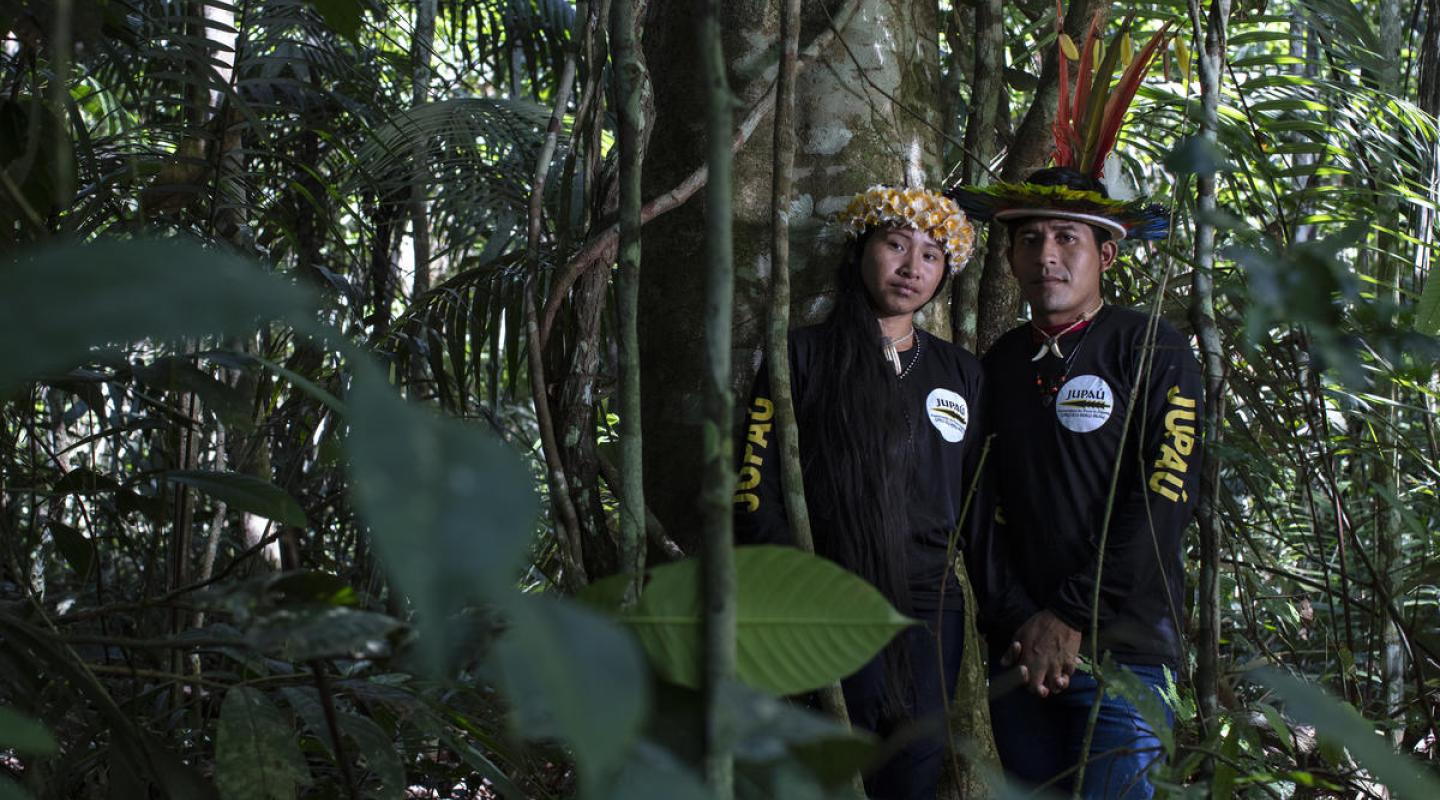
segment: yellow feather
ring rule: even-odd
[[[1060,48],[1065,57],[1073,61],[1078,61],[1080,56],[1077,46],[1068,34],[1062,32],[1059,36],[1059,40]]]

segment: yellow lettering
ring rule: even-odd
[[[1157,469],[1169,469],[1179,473],[1184,473],[1189,469],[1186,462],[1169,444],[1162,444],[1161,449],[1161,456],[1154,464]]]
[[[1177,429],[1171,434],[1175,449],[1181,456],[1187,456],[1192,453],[1194,444],[1193,429]]]
[[[1175,409],[1170,411],[1166,414],[1164,423],[1167,430],[1172,432],[1183,429],[1188,434],[1194,436],[1194,428],[1193,423],[1195,419],[1195,412],[1183,409]],[[1181,424],[1186,422],[1190,424]]]
[[[1194,399],[1184,397],[1179,394],[1180,388],[1178,385],[1171,388],[1167,394],[1167,398],[1171,404],[1184,408],[1195,409],[1197,406]]]
[[[766,422],[773,418],[774,414],[774,405],[772,401],[767,398],[761,397],[756,397],[754,401],[753,409],[751,413],[752,420],[759,422]]]
[[[766,436],[770,431],[772,427],[769,423],[754,423],[749,426],[747,440],[762,447],[768,446],[768,442]]]
[[[744,466],[740,471],[739,478],[737,482],[737,490],[743,491],[753,489],[757,487],[761,480],[761,475],[759,469],[753,466]]]
[[[758,466],[762,463],[762,458],[755,454],[753,444],[747,444],[745,449],[744,458],[745,463],[748,464]]]
[[[1183,490],[1183,483],[1182,479],[1171,473],[1161,470],[1157,470],[1151,475],[1148,488],[1175,503],[1183,497],[1188,499],[1188,495],[1182,491],[1178,493],[1165,484],[1169,483]]]
[[[757,494],[745,492],[737,492],[734,496],[734,504],[738,505],[742,504],[746,506],[746,511],[752,513],[758,510],[760,502]]]

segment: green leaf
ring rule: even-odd
[[[18,785],[6,777],[0,776],[0,800],[33,800],[32,796]]]
[[[1261,704],[1259,708],[1274,732],[1281,740],[1286,750],[1294,753],[1295,745],[1294,737],[1282,714],[1270,704]]]
[[[1133,705],[1160,741],[1167,757],[1175,752],[1174,732],[1161,697],[1129,669],[1114,662],[1107,656],[1100,667],[1105,679],[1107,695],[1124,699]]]
[[[193,488],[227,504],[231,509],[251,513],[289,526],[306,527],[308,522],[300,505],[289,493],[274,484],[254,476],[236,472],[223,472],[196,470],[178,470],[165,473],[166,480]]]
[[[369,781],[363,788],[364,796],[379,800],[401,800],[404,796],[406,781],[405,769],[393,740],[372,719],[352,713],[342,711],[336,719],[343,734],[353,741],[359,756],[378,783],[373,786]]]
[[[616,781],[607,794],[611,800],[713,800],[714,796],[701,780],[661,747],[648,741],[641,741],[623,767]]]
[[[437,716],[425,710],[409,718],[423,732],[437,739],[448,749],[457,755],[463,762],[491,784],[503,798],[521,798],[526,797],[503,771],[483,752],[458,735]]]
[[[649,695],[644,658],[630,636],[619,625],[574,603],[543,596],[514,594],[505,605],[511,622],[508,631],[495,645],[494,658],[519,730],[528,738],[558,738],[571,745],[578,761],[583,796],[594,797],[624,761],[648,711]]]
[[[433,671],[442,671],[455,651],[459,632],[451,629],[447,618],[469,604],[501,597],[513,587],[527,552],[537,509],[530,475],[517,455],[482,428],[439,417],[401,399],[372,365],[357,363],[354,388],[350,397],[352,429],[348,442],[356,506],[370,525],[371,537],[388,573],[416,609],[421,653]]]
[[[260,320],[303,316],[311,306],[310,293],[240,257],[185,241],[111,240],[91,244],[54,246],[32,251],[5,269],[5,292],[0,293],[0,341],[26,343],[25,347],[11,347],[0,361],[0,393],[45,373],[66,370],[85,360],[93,348],[148,338],[166,339],[253,330]]]
[[[1418,332],[1433,336],[1440,335],[1440,281],[1435,278],[1433,271],[1428,278],[1419,299],[1416,312],[1416,328]]]
[[[96,558],[96,550],[94,542],[77,529],[63,523],[51,521],[48,526],[50,532],[55,541],[58,550],[78,575],[83,579],[87,579],[92,573]]]
[[[58,744],[48,729],[41,723],[21,714],[7,706],[0,706],[0,750],[12,749],[21,754],[36,756],[50,756],[59,752]]]
[[[235,388],[219,380],[180,357],[173,356],[156,360],[147,366],[135,368],[134,373],[139,380],[149,386],[164,390],[193,392],[207,408],[229,428],[247,431],[254,429],[250,399],[245,397]]]
[[[1300,681],[1282,672],[1271,669],[1260,669],[1250,674],[1257,682],[1271,689],[1285,701],[1287,714],[1301,722],[1314,725],[1321,738],[1342,745],[1359,764],[1371,772],[1398,797],[1440,797],[1440,780],[1423,772],[1413,760],[1392,750],[1387,741],[1376,733],[1376,726],[1350,707],[1332,698],[1316,685]]]
[[[858,670],[913,621],[898,613],[879,592],[862,579],[830,561],[786,546],[739,547],[736,552],[738,637],[738,678],[748,685],[784,696],[823,687]],[[696,688],[700,682],[701,647],[700,580],[698,560],[689,559],[651,569],[644,593],[634,608],[618,617],[635,631],[657,671],[669,681]],[[614,595],[610,582],[624,577],[618,576],[598,582],[585,596],[593,599]]]
[[[380,613],[337,607],[313,607],[299,610],[284,609],[263,617],[247,633],[247,639],[255,648],[288,661],[306,661],[319,658],[378,658],[390,653],[389,637],[404,626],[398,620]]]
[[[332,30],[348,39],[355,40],[362,20],[362,9],[360,0],[309,0]]]
[[[1164,160],[1164,165],[1169,171],[1179,174],[1213,175],[1217,172],[1227,172],[1235,170],[1233,165],[1228,162],[1224,150],[1214,141],[1202,136],[1191,136],[1180,141]]]
[[[734,719],[734,753],[738,763],[745,765],[757,783],[768,784],[779,778],[770,769],[784,765],[804,770],[809,778],[832,788],[847,784],[855,772],[874,762],[880,748],[875,736],[863,730],[847,728],[822,715],[785,700],[738,683],[728,683],[721,689],[722,703]],[[689,733],[704,726],[705,703],[700,691],[672,684],[656,682],[655,712],[649,722],[646,737],[663,743],[683,761],[698,763],[702,757],[701,743]],[[771,787],[764,788],[768,796],[789,797]]]
[[[290,725],[281,711],[261,690],[240,686],[228,690],[223,701],[216,742],[216,781],[223,800],[294,800],[298,786],[310,785],[311,777]]]

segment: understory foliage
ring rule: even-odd
[[[0,797],[703,798],[696,569],[653,519],[646,527],[651,579],[638,604],[627,604],[620,568],[617,315],[609,278],[619,165],[606,29],[612,2],[553,0],[0,0],[0,693]],[[1171,239],[1126,251],[1107,288],[1110,302],[1155,308],[1187,330],[1198,223],[1219,228],[1216,318],[1225,357],[1224,430],[1209,432],[1219,465],[1221,668],[1217,714],[1201,720],[1193,659],[1176,675],[1161,786],[1182,795],[1434,796],[1440,699],[1439,284],[1430,280],[1440,188],[1440,59],[1425,56],[1434,2],[1237,3],[1231,18],[1216,140],[1202,139],[1189,10],[1173,2],[1136,5],[1138,31],[1172,19],[1184,34],[1161,56],[1118,147],[1125,179],[1175,207]],[[828,685],[876,652],[906,622],[855,578],[793,551],[758,549],[739,557],[740,681],[727,688],[741,797],[835,797],[878,744],[775,697]],[[1041,54],[1056,48],[1049,3],[1006,4],[1006,110],[995,134],[1001,152],[1035,92]],[[957,144],[968,116],[967,4],[943,4],[942,64],[961,96],[935,99]],[[581,254],[597,252],[599,279],[556,287]],[[1194,213],[1198,175],[1216,175],[1218,214]],[[1121,669],[1094,664],[1115,691],[1141,699]],[[651,75],[697,87],[695,75]]]

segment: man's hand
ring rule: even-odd
[[[1001,661],[1006,667],[1018,663],[1022,679],[1034,695],[1045,697],[1064,689],[1078,662],[1078,653],[1082,634],[1069,626],[1047,609],[1033,615],[1016,630],[1014,642]]]

